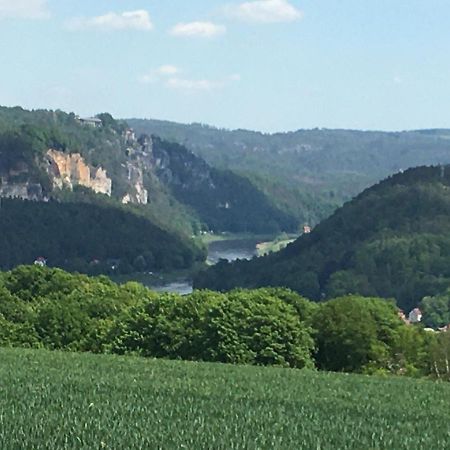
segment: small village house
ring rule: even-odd
[[[45,257],[40,256],[35,259],[34,264],[42,267],[47,265],[47,261]]]
[[[102,125],[102,120],[98,118],[94,117],[80,118],[82,117],[77,116],[76,118],[79,123],[83,125],[89,126],[95,128],[100,128]]]
[[[417,323],[421,321],[422,319],[422,313],[420,309],[418,308],[413,308],[415,309],[411,310],[408,316],[410,323]]]

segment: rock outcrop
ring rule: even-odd
[[[127,179],[131,189],[122,199],[122,203],[126,204],[131,203],[144,205],[148,203],[148,191],[144,185],[144,173],[152,171],[154,166],[153,155],[153,143],[152,138],[146,135],[142,135],[139,139],[133,141],[133,147],[129,147],[126,152],[128,159],[126,165],[127,175]]]
[[[47,171],[50,176],[53,183],[53,187],[61,189],[66,188],[72,190],[74,186],[79,185],[92,189],[95,192],[105,194],[111,197],[112,182],[103,168],[92,168],[87,164],[82,156],[78,153],[68,154],[53,149],[49,149],[46,155],[48,164]]]
[[[143,174],[143,170],[135,161],[134,163],[128,162],[126,166],[128,173],[128,181],[130,184],[133,192],[128,192],[122,199],[122,203],[126,204],[131,203],[140,204],[144,205],[148,203],[148,191],[144,188]]]

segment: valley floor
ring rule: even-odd
[[[410,379],[323,373],[299,370],[170,361],[139,358],[15,349],[0,349],[0,448],[4,450],[24,448],[47,449],[215,449],[445,449],[450,441],[449,420],[450,384]]]

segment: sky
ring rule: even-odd
[[[186,123],[199,122],[225,128],[241,128],[270,132],[315,128],[337,128],[395,130],[450,127],[450,0],[99,0],[0,0],[0,105],[30,108],[60,109],[87,116],[106,111],[119,118],[152,118]]]

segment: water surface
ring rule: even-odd
[[[208,245],[208,251],[207,262],[212,265],[216,264],[220,259],[224,259],[228,261],[233,261],[239,259],[250,259],[256,255],[256,245],[261,241],[255,238],[251,238],[247,239],[237,239],[214,241]],[[192,284],[192,280],[180,279],[167,283],[149,287],[158,292],[171,292],[183,295],[191,293],[193,289]]]

